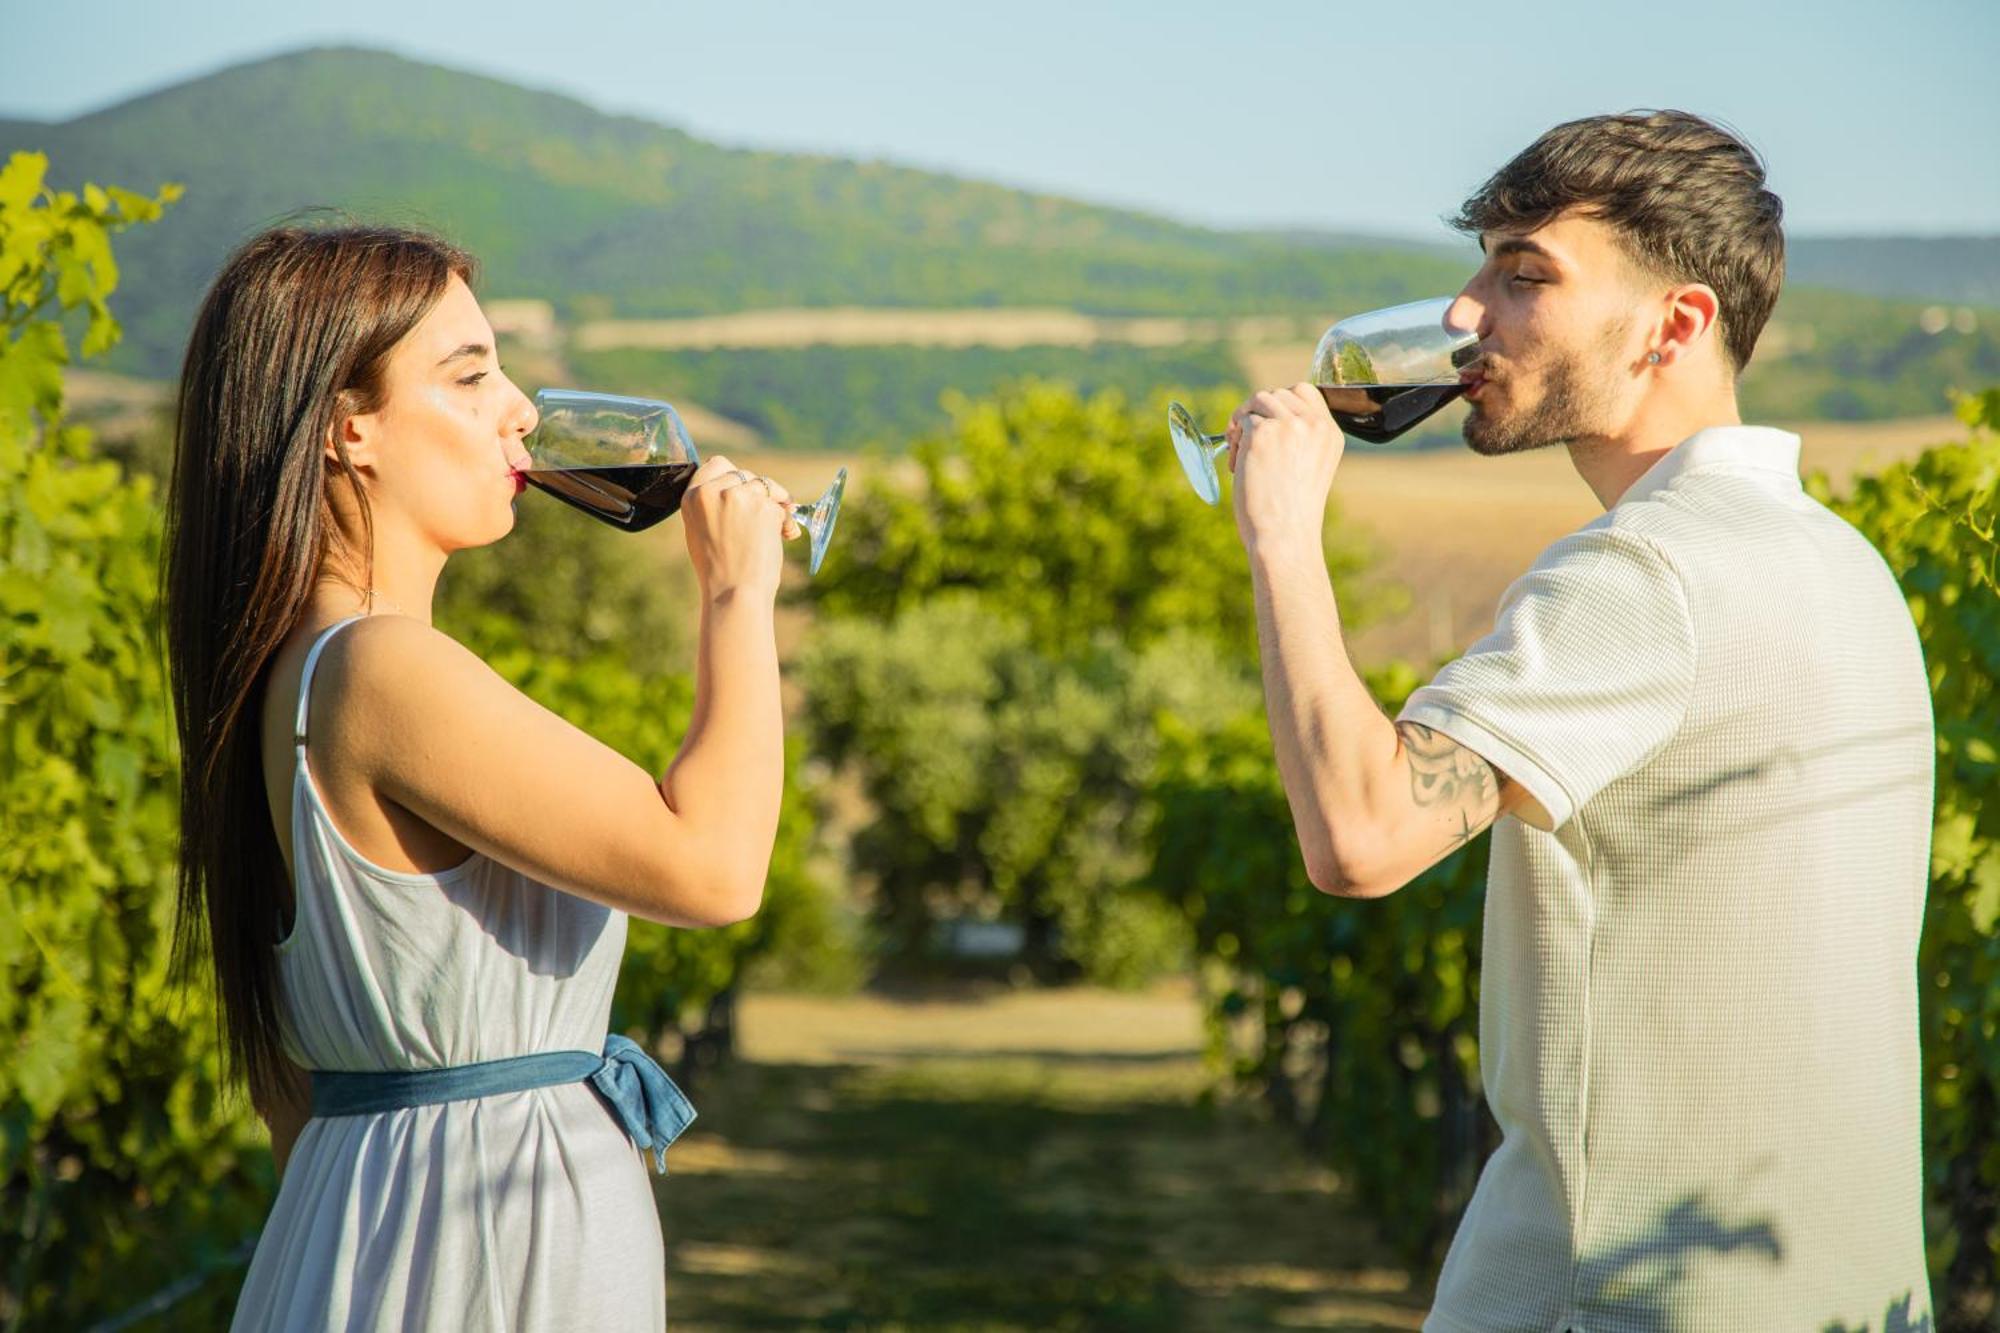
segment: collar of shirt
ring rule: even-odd
[[[1798,435],[1771,427],[1730,425],[1706,428],[1689,437],[1659,459],[1618,499],[1618,505],[1642,500],[1671,487],[1679,478],[1697,470],[1722,469],[1755,473],[1760,481],[1794,490],[1801,489],[1799,470],[1801,443]]]

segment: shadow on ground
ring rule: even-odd
[[[1418,1329],[1427,1301],[1343,1197],[1336,1181],[1248,1107],[1203,1104],[1209,1080],[1197,1060],[1059,1059],[907,1053],[891,1063],[734,1065],[697,1090],[703,1117],[675,1149],[659,1192],[667,1241],[670,1324],[676,1328],[1141,1329]]]

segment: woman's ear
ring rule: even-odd
[[[347,413],[343,410],[337,413],[328,433],[323,452],[326,461],[338,468],[343,451],[350,466],[358,470],[373,467],[379,432],[379,418],[374,414]]]

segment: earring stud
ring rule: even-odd
[[[1659,364],[1661,361],[1661,354],[1657,351],[1649,352],[1648,359],[1649,364]]]

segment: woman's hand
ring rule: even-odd
[[[740,589],[775,595],[782,572],[783,540],[798,533],[798,525],[792,516],[789,493],[769,479],[737,468],[725,457],[719,455],[704,462],[694,476],[681,507],[686,540],[698,580],[705,597]]]

